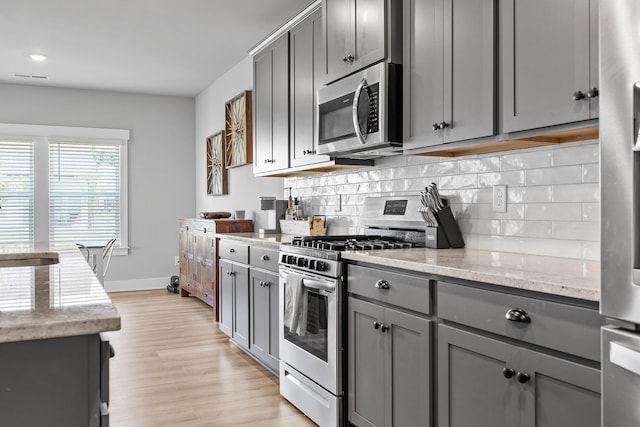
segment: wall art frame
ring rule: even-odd
[[[225,103],[225,167],[230,168],[253,163],[252,116],[252,92],[249,90],[245,90]]]
[[[225,154],[226,142],[225,131],[222,130],[207,137],[206,142],[207,166],[207,194],[213,196],[228,194],[228,186],[227,171],[225,159]]]

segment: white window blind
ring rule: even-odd
[[[53,241],[74,241],[79,242],[98,241],[105,242],[112,238],[117,238],[119,243],[121,232],[121,146],[117,145],[81,142],[63,142],[57,141],[49,143],[49,238]]]
[[[0,140],[0,243],[15,242],[28,242],[33,241],[34,233],[34,199],[33,176],[34,163],[33,154],[34,150],[32,141],[18,141]]]

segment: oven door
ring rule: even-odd
[[[279,308],[279,348],[281,360],[335,395],[342,394],[342,365],[340,355],[341,326],[339,321],[341,314],[341,283],[339,279],[328,278],[298,271],[289,267],[280,266]],[[288,278],[293,273],[302,276],[302,293],[297,302],[304,304],[304,319],[298,322],[294,330],[290,330],[291,322],[286,312],[293,306],[292,298],[296,296],[289,287],[291,282]]]

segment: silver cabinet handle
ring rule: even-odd
[[[262,255],[260,259],[263,261],[268,261],[269,259],[268,255],[264,254],[265,255]]]
[[[528,323],[532,322],[528,314],[523,310],[519,308],[514,308],[516,309],[512,309],[508,310],[505,316],[506,319],[512,321],[522,323]]]
[[[384,280],[378,280],[375,284],[375,288],[383,290],[388,290],[390,287],[388,282]]]

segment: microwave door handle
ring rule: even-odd
[[[355,91],[352,110],[352,117],[356,135],[360,143],[364,145],[366,142],[365,137],[361,129],[358,114],[358,106],[360,99],[362,91],[367,84],[367,80],[363,78]]]

